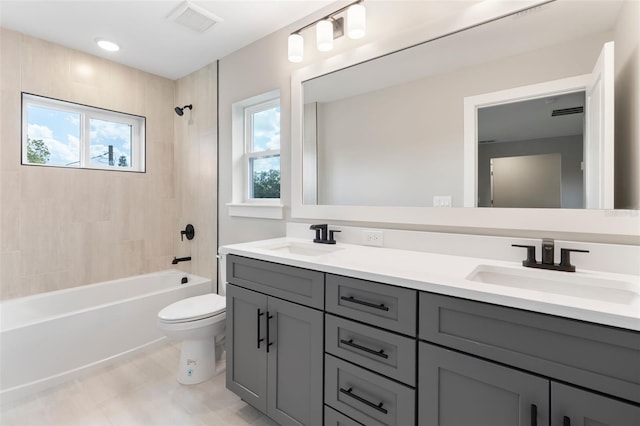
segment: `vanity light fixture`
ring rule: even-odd
[[[96,38],[95,41],[99,47],[100,47],[105,50],[112,52],[119,51],[120,49],[119,45],[113,42],[100,38]]]
[[[347,33],[349,38],[356,39],[364,37],[366,30],[366,15],[364,6],[362,4],[363,0],[358,0],[329,14],[291,33],[288,39],[288,57],[289,61],[294,63],[301,62],[304,56],[304,40],[301,34],[302,31],[314,26],[316,27],[316,43],[318,51],[330,51],[333,47],[333,40],[344,35],[344,18],[335,16],[347,10]]]
[[[317,47],[319,51],[329,51],[333,49],[333,21],[329,19],[319,21],[316,25],[316,39]]]
[[[350,6],[347,11],[347,33],[349,38],[354,39],[359,39],[363,37],[366,33],[366,10],[361,3],[357,3]]]

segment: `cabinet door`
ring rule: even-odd
[[[268,384],[267,415],[282,425],[321,425],[323,408],[322,395],[323,371],[323,312],[278,299],[269,297],[268,302],[269,328],[267,333],[269,346],[268,361]]]
[[[547,425],[548,421],[549,381],[541,378],[466,355],[421,342],[419,346],[419,424],[425,426],[516,426]]]
[[[551,403],[552,409],[551,426],[640,426],[640,407],[629,404],[603,396],[554,382],[551,382]]]
[[[267,305],[267,296],[229,284],[226,293],[226,349],[227,353],[226,370],[226,387],[263,413],[267,413],[267,377],[266,334],[265,325]]]

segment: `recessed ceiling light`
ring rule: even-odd
[[[120,49],[119,45],[113,42],[99,38],[96,38],[95,40],[99,47],[100,47],[105,50],[112,52],[119,51]]]

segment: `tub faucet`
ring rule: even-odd
[[[172,262],[173,265],[175,265],[179,263],[180,262],[191,261],[191,256],[187,256],[189,257],[176,258],[175,256]]]

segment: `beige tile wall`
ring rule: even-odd
[[[0,119],[0,298],[5,299],[169,268],[180,242],[178,221],[187,209],[179,205],[190,203],[176,189],[176,169],[185,150],[180,147],[187,142],[175,145],[180,149],[174,159],[174,105],[176,82],[1,28],[0,85],[1,90]],[[146,116],[147,172],[143,174],[41,167],[20,165],[20,119],[21,91]],[[195,137],[210,133],[215,124],[215,109],[213,115],[199,118]],[[192,176],[193,191],[208,192],[208,181],[215,180],[215,173],[205,181]],[[208,137],[199,149],[209,157],[214,138]],[[215,209],[197,217],[206,217],[206,225],[215,224]],[[209,198],[203,199],[203,208],[215,203],[215,184]],[[208,80],[214,74],[206,69],[193,77]],[[191,153],[196,160],[208,164],[207,157]],[[215,171],[215,148],[212,163]]]
[[[182,117],[176,117],[175,124],[176,141],[175,152],[176,188],[176,197],[178,208],[178,228],[183,230],[189,222],[195,227],[195,238],[190,241],[178,242],[176,251],[179,256],[192,256],[192,262],[180,263],[181,269],[206,277],[216,278],[217,272],[216,254],[217,248],[216,214],[217,198],[217,117],[216,90],[217,68],[213,63],[177,81],[176,88],[176,104],[181,106],[193,104],[192,111],[186,110]]]

